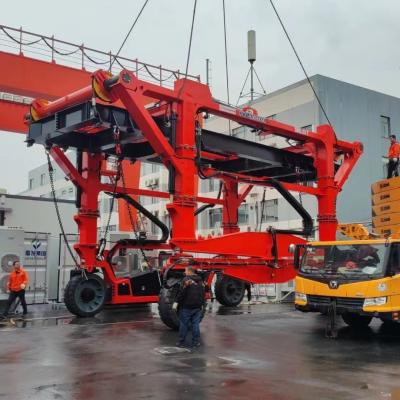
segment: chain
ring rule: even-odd
[[[68,241],[63,225],[61,218],[57,200],[56,195],[54,183],[54,175],[53,177],[54,170],[51,162],[50,155],[48,150],[46,150],[46,154],[48,163],[48,169],[49,177],[51,188],[52,196],[59,225],[61,232],[62,236],[67,247],[69,253],[77,269],[80,268],[74,253],[73,252]],[[82,269],[82,270],[84,274],[84,269]]]

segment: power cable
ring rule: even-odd
[[[296,49],[283,22],[273,2],[273,0],[269,0],[270,3],[281,26],[287,38],[296,57],[310,86],[315,96],[324,115],[329,125],[332,129],[335,136],[335,139],[337,142],[337,138],[336,133],[329,118],[315,89],[304,66]]]
[[[124,39],[119,49],[110,64],[110,70],[116,59],[119,55],[122,49],[130,35],[132,31],[139,19],[147,4],[149,0],[145,0],[145,1],[142,7],[132,25]]]
[[[224,35],[224,39],[225,59],[225,65],[226,79],[227,99],[228,104],[230,104],[229,82],[228,58],[227,41],[226,17],[226,13],[225,0],[222,1],[223,9],[223,17]],[[231,129],[231,122],[229,118],[228,121],[229,135],[231,135],[232,134]]]

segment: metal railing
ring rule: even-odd
[[[82,69],[90,72],[101,68],[116,74],[123,69],[127,69],[133,71],[141,79],[164,86],[169,87],[173,86],[173,82],[177,79],[183,78],[186,75],[178,70],[174,70],[142,62],[137,59],[132,59],[120,56],[116,57],[114,64],[113,61],[115,56],[111,51],[105,52],[88,47],[83,44],[79,45],[55,38],[54,35],[50,37],[26,31],[21,28],[17,29],[0,24],[0,50],[58,64],[78,69]],[[193,80],[200,81],[200,75],[188,75],[187,78]]]

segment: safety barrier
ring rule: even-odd
[[[105,52],[88,47],[83,44],[80,45],[57,39],[53,36],[48,36],[37,34],[20,29],[9,27],[4,25],[0,25],[0,51],[16,54],[63,65],[68,67],[90,71],[101,69],[107,70],[114,74],[118,73],[123,69],[133,70],[139,78],[162,86],[171,87],[174,81],[185,76],[182,72],[142,62],[137,59],[132,59],[120,56],[116,57],[111,51]],[[193,80],[200,81],[200,76],[190,75],[188,73],[187,78]]]

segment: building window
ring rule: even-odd
[[[210,178],[209,180],[208,178],[208,191],[211,192],[219,190],[219,181],[215,179]]]
[[[160,165],[152,163],[151,166],[151,172],[154,173],[159,172],[160,170]]]
[[[245,126],[239,126],[239,127],[232,129],[232,136],[244,139],[247,131],[247,127]]]
[[[274,222],[278,221],[278,199],[273,199],[271,200],[266,200],[264,203],[264,207],[263,205],[263,201],[259,201],[261,202],[255,204],[256,211],[257,225],[260,223],[261,215],[262,213],[262,223],[267,222]]]
[[[380,115],[381,134],[383,138],[384,137],[387,138],[391,133],[391,128],[390,117]]]
[[[239,225],[248,224],[249,218],[248,208],[248,204],[242,204],[238,209],[238,223]]]
[[[31,178],[29,180],[29,189],[32,189],[34,184],[34,180],[35,179]]]
[[[221,227],[222,217],[222,209],[220,208],[215,209],[215,208],[209,210],[209,228]]]
[[[67,192],[66,190],[62,190],[62,196],[65,196]]]
[[[70,187],[68,191],[69,193],[73,193],[73,187]]]
[[[44,173],[40,175],[40,184],[42,187],[45,183],[45,175]]]
[[[277,221],[278,219],[278,199],[274,199],[270,200],[266,200],[264,206],[264,210],[263,215],[262,222],[266,222]],[[260,202],[260,211],[262,208],[262,202]]]

